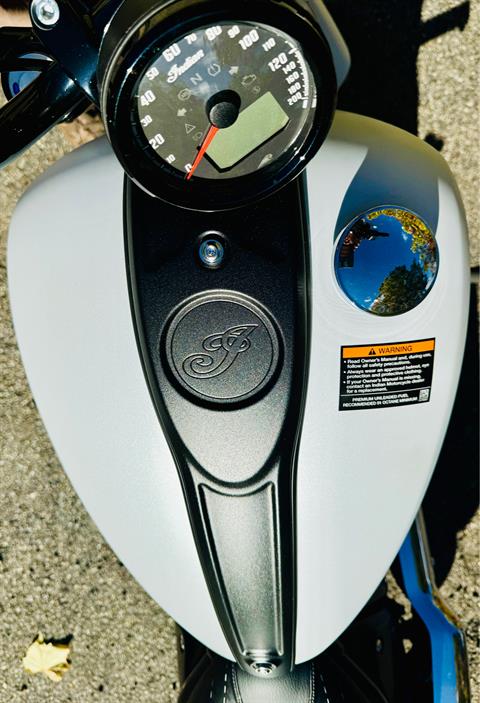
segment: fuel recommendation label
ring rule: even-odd
[[[339,410],[355,410],[388,407],[428,402],[430,398],[435,350],[435,339],[355,346],[342,346],[341,351],[340,389]]]

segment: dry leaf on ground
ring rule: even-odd
[[[70,652],[70,647],[66,645],[57,645],[50,643],[45,643],[42,634],[39,634],[37,638],[28,649],[23,660],[24,669],[31,674],[42,673],[53,681],[58,682],[71,665],[68,659]]]

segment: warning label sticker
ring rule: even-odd
[[[387,407],[428,402],[430,398],[435,348],[435,338],[417,341],[351,346],[342,346],[341,352],[340,395],[339,410],[349,410]]]

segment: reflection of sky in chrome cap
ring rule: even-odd
[[[438,252],[433,234],[424,221],[412,212],[401,208],[384,206],[367,211],[357,218],[345,228],[339,239],[335,255],[335,269],[338,282],[345,294],[360,308],[382,316],[401,314],[413,308],[420,303],[432,287],[438,268]]]

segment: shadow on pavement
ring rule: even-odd
[[[468,333],[460,381],[450,423],[433,477],[424,502],[424,512],[438,585],[442,583],[447,576],[455,557],[456,545],[456,532],[464,528],[478,508],[479,484],[478,470],[479,462],[478,430],[479,424],[479,368],[478,364],[479,354],[477,300],[477,287],[472,285],[471,290]]]
[[[419,49],[423,43],[454,29],[464,29],[468,21],[470,12],[470,1],[465,1],[453,9],[425,22],[421,18],[422,0],[411,0],[407,3],[403,0],[358,0],[324,0],[339,27],[351,52],[352,62],[351,71],[345,84],[340,91],[339,108],[379,119],[402,128],[417,135],[418,86],[417,81],[417,61]]]

